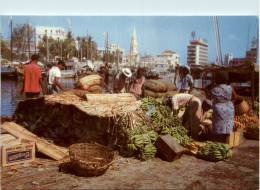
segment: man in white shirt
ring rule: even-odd
[[[204,120],[204,114],[207,110],[211,108],[210,102],[208,101],[204,101],[202,106],[200,99],[192,95],[184,93],[180,93],[175,95],[170,99],[165,98],[163,101],[163,104],[167,105],[173,109],[174,114],[177,114],[179,109],[186,106],[186,110],[183,117],[183,124],[185,128],[189,129],[191,136],[196,140],[201,133],[203,129],[203,127],[201,126],[210,125],[202,120]]]
[[[190,72],[190,68],[187,66],[185,66],[183,71],[182,72],[183,77],[181,81],[181,86],[180,93],[186,93],[190,94],[192,90],[193,86],[193,79],[191,75],[189,74]]]
[[[48,79],[48,94],[55,94],[59,93],[59,90],[60,89],[63,91],[68,91],[68,89],[61,87],[63,86],[59,83],[59,79],[61,76],[61,70],[63,70],[65,66],[65,62],[61,60],[60,60],[57,65],[58,66],[54,66],[49,70]],[[58,89],[57,86],[58,87],[60,88]]]

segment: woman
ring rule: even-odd
[[[189,74],[190,72],[190,68],[187,66],[186,65],[183,69],[182,74],[181,85],[180,93],[186,93],[190,94],[192,90],[193,86],[193,79],[191,75]]]
[[[133,93],[138,100],[142,98],[143,97],[145,97],[145,90],[144,86],[145,78],[143,75],[143,70],[142,68],[138,68],[137,73],[137,75],[132,78],[130,85],[132,84],[132,86],[130,92]]]
[[[234,113],[235,115],[233,103],[232,104],[231,100],[235,99],[236,94],[233,88],[229,85],[227,85],[227,80],[225,76],[223,75],[218,75],[216,78],[215,83],[216,81],[216,87],[212,89],[213,107],[212,123],[213,129],[212,134],[213,132],[214,136],[212,140],[221,142],[228,143],[229,139],[229,135],[233,132],[233,127]]]
[[[102,64],[100,67],[99,75],[103,78],[102,79],[100,85],[102,88],[105,94],[110,93],[111,95],[111,92],[107,86],[105,82],[105,77],[106,69],[105,65]]]

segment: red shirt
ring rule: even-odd
[[[24,70],[24,92],[31,92],[36,93],[40,92],[40,90],[39,79],[42,78],[41,72],[41,68],[40,67],[37,63],[36,61],[32,61],[27,65],[25,65]]]

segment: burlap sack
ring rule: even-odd
[[[167,91],[177,91],[178,89],[178,87],[174,84],[170,83],[172,82],[164,81],[160,81],[163,82],[167,87]]]
[[[88,90],[91,86],[96,85],[100,85],[100,84],[102,77],[98,75],[89,75],[87,76],[86,76],[80,79],[79,81],[83,88],[83,89]]]
[[[99,85],[94,85],[90,87],[89,87],[88,91],[91,92],[96,91],[100,92],[103,92],[103,90],[101,86]]]
[[[153,79],[149,80],[146,80],[144,84],[145,88],[145,89],[155,92],[166,92],[167,90],[167,85],[164,83],[157,80],[152,80]]]
[[[146,96],[150,96],[154,98],[157,98],[157,94],[152,91],[148,90],[145,90]]]
[[[178,93],[177,89],[176,91],[170,91],[166,92],[166,97],[169,98],[175,95],[175,94],[179,94]]]
[[[157,97],[158,98],[162,98],[166,97],[166,93],[164,92],[162,93],[156,93]]]

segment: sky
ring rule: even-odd
[[[216,60],[216,43],[213,22],[213,15],[200,16],[196,14],[191,15],[187,13],[182,15],[166,15],[156,13],[152,16],[144,14],[132,15],[116,14],[116,16],[102,16],[103,14],[98,12],[94,15],[78,16],[73,11],[69,14],[63,14],[63,16],[34,16],[27,16],[26,12],[20,16],[16,13],[13,17],[13,26],[26,23],[28,17],[29,23],[33,26],[48,26],[63,27],[67,32],[68,28],[68,17],[71,16],[71,22],[72,32],[77,36],[82,36],[91,35],[97,43],[98,48],[104,48],[105,43],[104,32],[108,32],[108,38],[109,44],[116,43],[127,52],[130,46],[131,36],[134,26],[136,30],[140,56],[149,55],[155,56],[167,49],[174,51],[180,55],[180,64],[186,64],[187,58],[187,46],[191,38],[191,32],[195,30],[196,38],[200,37],[207,40],[209,57],[207,61],[211,62]],[[218,15],[218,19],[221,49],[223,58],[226,53],[231,53],[235,58],[245,57],[246,50],[250,49],[252,37],[257,37],[258,29],[258,15],[253,16],[245,14],[242,11],[240,16],[238,12],[233,16]],[[4,39],[10,38],[10,30],[9,25],[11,13],[1,16],[1,32]],[[53,15],[51,13],[46,15]]]

